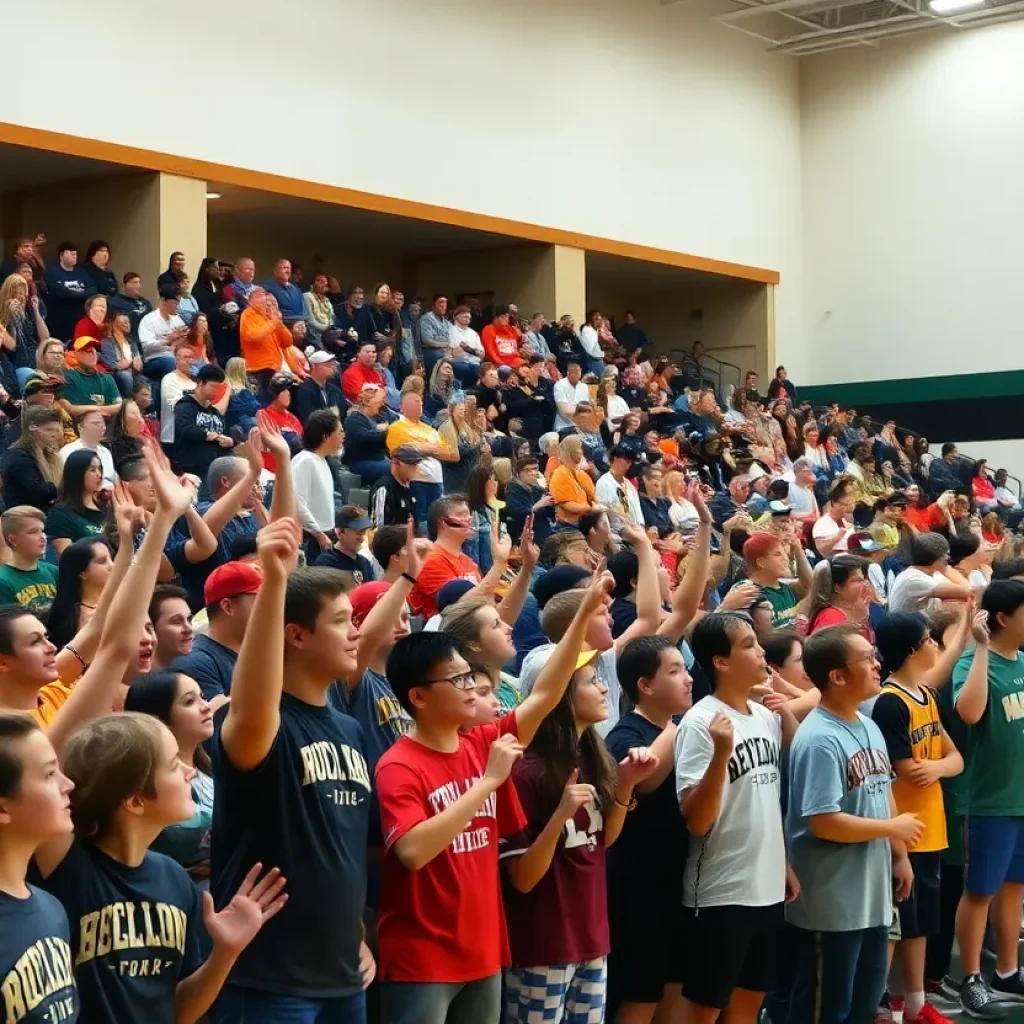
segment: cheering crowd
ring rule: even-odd
[[[172,254],[152,308],[137,274],[114,275],[109,244],[62,245],[49,265],[40,238],[22,240],[0,270],[0,380],[3,384],[0,604],[0,989],[6,1021],[230,1024],[533,1024],[537,1022],[860,1024],[889,1019],[942,1024],[954,1004],[974,1019],[999,1020],[1024,994],[1017,954],[1024,876],[1024,557],[1019,500],[999,473],[842,407],[810,408],[780,367],[763,395],[755,372],[729,395],[716,394],[699,343],[679,367],[660,357],[631,313],[618,328],[595,309],[583,325],[437,295],[426,312],[385,284],[365,293],[280,259],[262,287],[251,259],[203,260],[191,285],[183,253]],[[951,976],[955,940],[964,977]]]

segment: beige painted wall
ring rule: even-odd
[[[585,251],[559,245],[554,247],[555,297],[554,307],[548,314],[549,319],[554,319],[567,313],[572,315],[577,324],[583,325],[587,307],[587,271]]]
[[[143,293],[155,301],[157,276],[166,268],[170,253],[176,249],[187,253],[187,270],[193,278],[206,251],[206,182],[169,175],[145,173],[106,177],[32,190],[30,194],[10,198],[20,206],[20,219],[23,234],[45,233],[48,239],[47,260],[56,260],[56,247],[67,239],[78,244],[80,261],[84,261],[88,245],[95,239],[104,239],[112,248],[110,267],[119,277],[131,270],[143,275]]]

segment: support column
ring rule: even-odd
[[[555,306],[551,318],[556,319],[565,314],[573,315],[578,328],[582,327],[585,319],[586,311],[586,250],[560,245],[554,245],[554,300]]]

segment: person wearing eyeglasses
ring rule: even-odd
[[[617,532],[626,523],[638,526],[644,526],[644,517],[637,488],[626,478],[634,464],[635,453],[630,449],[618,445],[612,448],[609,457],[609,470],[598,478],[595,485],[596,498],[609,512],[613,527]]]

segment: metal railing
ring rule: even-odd
[[[711,387],[719,398],[720,405],[726,406],[732,389],[739,387],[743,378],[743,372],[740,367],[711,355],[705,354],[701,356],[701,362],[697,363],[690,352],[680,349],[671,349],[662,355],[680,367],[682,377],[691,382],[688,386]]]

